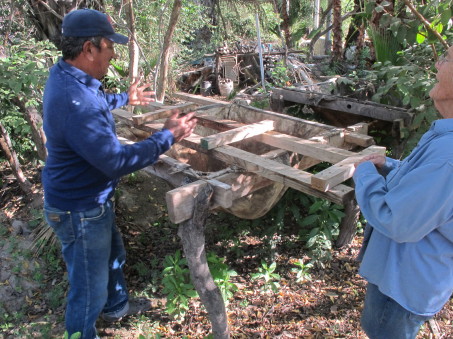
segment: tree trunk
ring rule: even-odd
[[[206,221],[209,214],[210,199],[214,190],[209,185],[205,185],[196,198],[193,216],[191,219],[180,224],[178,234],[181,238],[184,252],[190,271],[192,281],[208,313],[212,326],[212,331],[214,339],[223,339],[229,338],[229,332],[225,305],[219,289],[215,284],[209,269],[207,262],[205,250],[205,237],[204,233]]]
[[[355,236],[357,227],[356,227],[360,214],[360,209],[357,203],[354,198],[345,203],[344,210],[345,208],[345,215],[342,220],[340,226],[340,232],[335,244],[336,248],[340,248],[350,243]]]
[[[289,17],[288,13],[289,9],[289,5],[288,0],[282,0],[282,4],[281,11],[280,15],[281,15],[282,22],[281,26],[284,33],[285,44],[286,46],[286,52],[291,46],[291,37],[289,25]]]
[[[159,74],[156,91],[156,100],[159,102],[163,102],[164,100],[167,84],[169,65],[169,61],[171,42],[181,10],[182,6],[182,0],[175,0],[173,6],[167,31],[164,40],[160,66],[159,69],[160,69]]]
[[[322,35],[326,34],[326,32],[330,31],[330,24],[328,21],[326,30],[323,31],[321,30],[313,36],[310,42],[309,47],[309,55],[312,56],[315,43]],[[327,19],[332,8],[332,0],[329,0],[326,10],[325,10],[321,13],[321,17],[318,24],[318,27],[322,27],[326,22],[326,18]]]
[[[129,31],[129,46],[128,44],[129,52],[129,79],[130,83],[134,83],[132,82],[139,77],[139,72],[138,68],[139,62],[139,47],[137,41],[136,33],[135,28],[135,18],[133,6],[133,0],[123,0],[123,5],[125,8],[128,29]]]
[[[340,61],[342,58],[342,27],[341,6],[341,0],[333,0],[333,36],[332,59],[335,61]]]
[[[33,107],[28,107],[18,98],[16,98],[11,101],[20,108],[19,109],[24,116],[28,124],[31,128],[32,139],[35,144],[37,150],[38,156],[40,160],[45,161],[47,157],[47,151],[45,147],[46,138],[42,126],[42,120],[41,116],[37,110]]]
[[[41,41],[46,40],[51,40],[58,48],[61,34],[61,25],[64,15],[75,8],[91,8],[102,11],[104,7],[103,0],[60,1],[56,0],[44,0],[42,1],[28,0],[25,9],[28,16],[36,27],[36,38]],[[19,11],[24,11],[23,4],[15,3]]]
[[[364,31],[365,27],[364,24],[365,20],[360,16],[356,15],[352,17],[348,30],[345,40],[345,50],[350,46],[354,45],[358,46],[357,49],[364,44],[360,40],[363,35],[364,37]],[[354,0],[354,7],[356,12],[363,12],[365,4],[364,5],[364,0]]]
[[[13,174],[16,178],[18,182],[20,187],[27,197],[33,195],[32,189],[32,185],[28,179],[24,175],[21,169],[21,166],[19,162],[16,154],[12,146],[10,138],[8,132],[0,121],[0,144],[1,148],[5,154],[8,161],[12,170]]]

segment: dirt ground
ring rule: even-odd
[[[211,215],[206,228],[206,250],[226,259],[225,263],[238,274],[232,280],[238,288],[228,306],[228,320],[232,338],[366,338],[360,328],[359,321],[364,295],[365,282],[357,273],[358,265],[355,260],[362,238],[358,234],[350,245],[332,251],[332,260],[322,267],[315,267],[310,271],[311,280],[299,284],[292,270],[294,261],[307,257],[302,243],[289,233],[275,239],[277,271],[281,277],[278,293],[262,290],[262,281],[251,279],[251,275],[257,272],[261,261],[269,257],[269,248],[263,238],[259,237],[251,225],[247,228],[240,219],[220,213]],[[127,318],[118,323],[109,324],[100,320],[97,325],[101,338],[123,338],[127,339],[146,338],[203,338],[210,334],[210,324],[207,315],[198,298],[192,299],[184,321],[178,323],[165,313],[165,297],[162,293],[161,276],[164,257],[181,248],[176,226],[167,221],[164,197],[170,186],[158,178],[140,172],[136,175],[124,178],[118,188],[117,211],[117,222],[123,234],[128,255],[125,271],[131,295],[146,296],[153,299],[153,308],[141,315]],[[24,246],[29,246],[32,239],[30,232],[16,232],[12,225],[13,220],[29,221],[33,219],[30,206],[15,185],[14,180],[5,180],[10,174],[7,169],[2,169],[3,187],[0,192],[2,216],[0,221],[7,231],[2,231],[0,253],[1,274],[0,291],[0,310],[11,313],[12,305],[20,306],[23,316],[20,323],[5,323],[0,327],[0,338],[62,338],[63,328],[64,300],[56,305],[47,300],[43,290],[65,285],[63,273],[42,279],[42,284],[31,284],[34,278],[25,279],[30,266],[39,264],[37,259],[24,257],[21,271],[11,264],[18,261],[9,243],[13,237]],[[435,318],[435,322],[423,326],[418,338],[453,338],[453,302],[449,302]],[[13,291],[7,288],[15,275],[22,277],[23,285]],[[41,328],[46,323],[50,329],[43,336]],[[28,330],[18,330],[28,325]]]

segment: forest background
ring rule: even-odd
[[[184,1],[180,0],[132,1],[85,0],[77,1],[31,0],[11,0],[0,3],[0,74],[1,218],[2,265],[12,270],[2,273],[2,287],[17,299],[3,299],[0,305],[0,329],[5,337],[58,337],[61,330],[62,312],[67,283],[57,245],[43,222],[40,208],[42,201],[39,173],[45,161],[45,139],[41,126],[42,90],[50,68],[58,59],[58,45],[62,16],[72,9],[86,7],[98,9],[110,15],[117,31],[132,38],[128,46],[116,46],[118,56],[103,83],[109,91],[124,91],[133,78],[139,77],[153,85],[159,100],[168,100],[177,88],[178,76],[197,60],[221,47],[257,44],[257,16],[263,42],[271,43],[282,51],[302,50],[301,57],[306,64],[318,64],[324,75],[337,78],[330,91],[360,98],[407,109],[415,115],[412,125],[403,132],[404,137],[397,151],[389,147],[389,155],[400,157],[408,153],[433,121],[439,117],[428,96],[435,81],[434,63],[452,41],[452,1],[368,0],[263,1],[212,0]],[[235,224],[234,232],[226,227],[210,241],[229,245],[210,255],[211,270],[216,271],[226,304],[238,309],[250,307],[264,319],[280,296],[291,300],[292,287],[304,292],[298,299],[309,298],[309,288],[322,289],[323,276],[339,273],[331,268],[339,265],[350,281],[357,279],[353,257],[358,245],[357,240],[341,249],[334,248],[342,208],[290,190],[269,214],[257,221],[231,220],[231,216],[217,216],[216,225]],[[203,337],[209,334],[209,321],[197,319],[201,310],[189,277],[186,264],[176,245],[163,251],[153,250],[152,261],[137,260],[129,271],[133,288],[163,301],[160,310],[168,315],[159,321],[141,318],[112,330],[105,326],[105,335],[124,337],[134,328],[131,338],[169,336]],[[320,316],[305,330],[299,325],[291,327],[269,325],[262,327],[266,320],[245,321],[238,316],[232,317],[247,327],[244,336],[296,337],[305,336],[361,337],[356,311],[350,316],[356,320],[353,326],[346,319],[338,324],[338,310],[329,305],[326,315]],[[261,91],[267,96],[277,86],[292,86],[290,74],[284,62],[277,67],[272,79]],[[119,211],[128,226],[123,232],[137,235],[142,231],[143,243],[156,235],[132,228],[127,211]],[[158,224],[168,238],[174,237],[174,230],[163,212],[151,225]],[[445,318],[438,319],[443,334],[451,335],[451,306],[447,305]],[[364,283],[359,281],[353,300],[344,299],[351,307],[359,309]],[[321,38],[326,40],[325,57],[317,59],[313,51],[315,42]],[[149,181],[136,174],[125,178],[123,189],[132,183],[143,186]],[[376,131],[376,142],[386,146],[391,145],[389,131]],[[256,293],[261,290],[264,310],[247,299],[246,295]],[[333,302],[342,294],[338,290],[324,295]],[[243,248],[258,244],[267,250],[255,252]],[[237,259],[249,255],[254,266]],[[29,279],[35,282],[28,292],[23,290]],[[431,336],[435,331],[427,326],[422,335]],[[357,238],[361,233],[362,219],[357,226]],[[285,113],[300,115],[300,110],[294,109]],[[197,327],[189,320],[196,318],[201,324]],[[19,227],[13,225],[18,220],[26,221]],[[335,260],[346,261],[347,265],[339,264]],[[293,265],[282,265],[284,259]],[[254,269],[248,272],[244,265]]]

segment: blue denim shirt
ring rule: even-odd
[[[368,281],[378,286],[381,292],[392,298],[409,311],[419,315],[431,316],[438,312],[449,299],[453,290],[453,118],[434,121],[429,131],[425,133],[412,153],[403,161],[387,158],[385,166],[379,173],[371,162],[364,162],[358,166],[353,176],[357,201],[365,218],[373,229],[359,272]]]
[[[43,126],[47,140],[46,144],[48,155],[42,175],[42,181],[44,189],[44,198],[49,205],[63,210],[82,211],[94,208],[106,202],[112,195],[120,177],[138,170],[155,162],[159,156],[170,148],[174,141],[172,133],[167,129],[154,134],[145,140],[131,145],[121,145],[116,137],[114,120],[110,110],[128,104],[128,93],[114,94],[105,94],[100,81],[62,60],[51,68],[44,92],[43,105]]]

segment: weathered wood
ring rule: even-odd
[[[215,339],[225,339],[229,338],[229,330],[225,305],[219,289],[214,282],[207,263],[205,248],[205,236],[204,234],[206,221],[209,214],[209,207],[212,194],[212,189],[209,185],[206,185],[198,192],[193,213],[193,217],[189,220],[179,225],[178,234],[181,239],[184,252],[189,268],[192,281],[208,314],[212,327],[212,334]]]
[[[374,139],[370,136],[352,132],[345,131],[345,135],[344,136],[345,142],[346,142],[357,145],[363,147],[367,147],[372,145],[375,143]]]
[[[173,94],[174,97],[178,99],[185,100],[202,105],[206,105],[217,104],[227,105],[231,103],[228,102],[214,99],[186,93],[182,92],[177,92]]]
[[[371,154],[376,154],[385,155],[386,147],[376,146],[372,146],[368,148],[357,153],[353,156],[351,156],[312,176],[311,179],[311,183],[312,187],[319,190],[324,192],[341,183],[351,178],[355,170],[354,164],[360,161],[364,157]]]
[[[336,248],[340,248],[350,243],[353,239],[356,233],[357,227],[357,223],[359,219],[360,215],[360,208],[357,203],[353,197],[344,203],[344,211],[345,215],[342,219],[340,225],[339,235],[335,243]]]
[[[215,148],[219,146],[230,144],[236,142],[249,138],[256,136],[265,132],[273,130],[274,126],[274,121],[269,120],[265,120],[256,123],[239,127],[213,135],[207,137],[201,138],[201,148],[208,150]]]
[[[353,114],[380,120],[392,122],[397,119],[403,119],[405,126],[409,126],[413,118],[413,114],[401,108],[393,107],[371,102],[365,102],[354,99],[338,96],[314,92],[304,91],[293,89],[282,88],[280,89],[274,89],[272,96],[276,100],[290,101],[296,103],[305,104],[309,106],[315,106],[321,108]]]
[[[224,208],[228,208],[232,206],[233,199],[232,196],[231,186],[228,185],[217,180],[212,179],[210,180],[200,180],[177,188],[167,192],[165,197],[168,210],[169,219],[174,223],[178,224],[191,218],[195,205],[196,195],[207,185],[211,185],[213,189],[213,195],[212,202],[216,205]]]
[[[137,115],[132,116],[132,118],[134,125],[141,125],[148,122],[161,119],[165,119],[169,117],[173,114],[173,110],[179,110],[181,114],[187,113],[193,111],[198,106],[192,103],[183,103],[185,104],[176,105],[170,108],[159,109],[155,111]]]
[[[355,155],[355,153],[339,148],[334,147],[330,145],[310,140],[294,137],[290,135],[283,134],[272,132],[264,133],[258,137],[260,141],[270,145],[276,147],[307,156],[331,163],[336,163],[343,160],[348,157]]]
[[[323,198],[338,204],[342,205],[344,200],[353,195],[353,188],[343,185],[338,185],[327,192],[322,192],[311,187],[311,180],[312,174],[286,165],[277,163],[271,160],[260,158],[262,157],[227,145],[208,151],[215,157],[228,163],[234,164],[251,172],[253,172],[274,181],[279,182],[287,186],[308,194]]]

